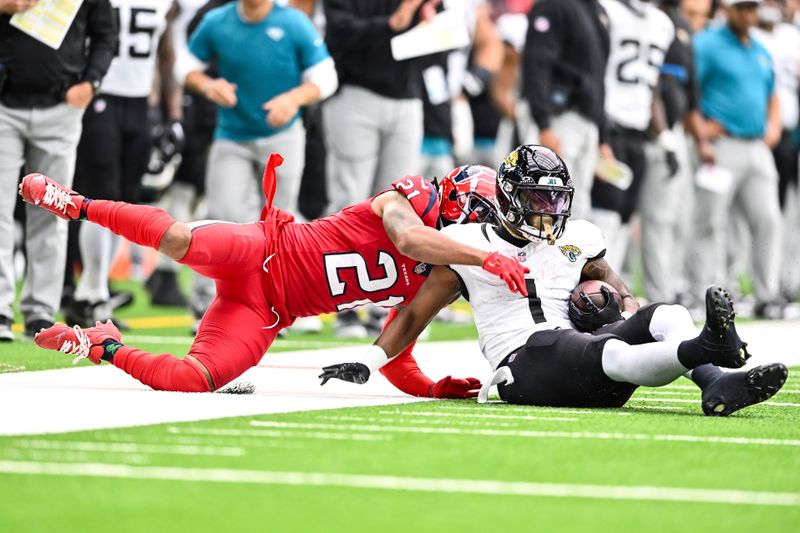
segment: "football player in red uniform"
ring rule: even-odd
[[[497,253],[487,253],[452,240],[436,231],[440,210],[437,189],[422,177],[410,176],[394,182],[392,189],[328,217],[306,224],[295,223],[291,215],[271,205],[277,184],[276,169],[284,160],[277,154],[270,155],[263,181],[266,202],[260,221],[242,225],[209,220],[191,224],[178,223],[160,208],[86,198],[38,173],[24,177],[19,189],[23,199],[67,220],[85,219],[100,225],[133,242],[156,249],[175,260],[216,281],[217,295],[203,318],[196,337],[185,359],[168,354],[154,355],[121,343],[119,331],[109,322],[85,329],[58,324],[40,331],[33,340],[41,347],[60,351],[98,364],[104,359],[156,390],[203,392],[216,390],[257,364],[281,330],[299,317],[339,311],[371,302],[390,308],[410,301],[425,279],[426,264],[457,264],[478,265],[503,279],[511,290],[525,294],[524,269],[516,260]],[[474,383],[460,379],[459,394],[474,387]],[[442,393],[431,386],[423,395]],[[409,370],[406,366],[397,368],[401,374]]]

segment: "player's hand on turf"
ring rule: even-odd
[[[511,291],[520,293],[524,296],[528,296],[525,280],[525,274],[531,271],[528,268],[522,265],[517,261],[496,251],[490,254],[485,260],[482,266],[484,270],[501,278],[508,286]]]
[[[477,378],[467,378],[463,379],[447,376],[431,386],[430,396],[434,398],[447,399],[457,399],[477,397],[482,384]]]
[[[363,384],[367,382],[370,376],[370,371],[368,367],[361,363],[343,363],[339,364],[323,367],[323,373],[318,376],[322,381],[321,385],[325,385],[329,380],[333,378],[357,384]]]
[[[289,91],[278,95],[271,99],[262,106],[267,113],[266,120],[269,125],[274,128],[279,128],[290,122],[295,116],[300,108],[295,98]]]

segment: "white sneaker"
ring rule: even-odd
[[[323,327],[322,320],[317,316],[305,317],[297,318],[289,329],[290,333],[320,333]]]

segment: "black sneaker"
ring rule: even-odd
[[[64,323],[70,326],[74,326],[76,325],[83,328],[93,327],[95,323],[93,317],[93,306],[87,300],[73,300],[69,305],[62,309],[64,319]]]
[[[750,356],[746,348],[747,344],[742,341],[738,335],[734,324],[735,314],[731,297],[729,292],[720,286],[710,286],[707,290],[705,299],[706,311],[706,322],[699,336],[693,341],[708,354],[708,362],[718,366],[732,368],[739,368],[745,365]]]
[[[788,368],[779,362],[760,366],[747,371],[725,373],[705,389],[702,394],[702,408],[705,415],[710,416],[727,416],[745,407],[765,401],[775,395],[784,384],[788,376]]]
[[[145,285],[151,297],[151,304],[184,308],[188,306],[188,301],[181,292],[176,273],[171,271],[161,270],[155,270],[147,281]]]
[[[10,317],[0,315],[0,342],[10,342],[14,340],[14,334],[11,328],[13,321]]]
[[[39,331],[43,329],[47,329],[53,326],[54,321],[46,319],[34,319],[28,322],[25,322],[24,329],[24,334],[26,338],[32,339]]]

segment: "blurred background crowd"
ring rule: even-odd
[[[681,304],[702,313],[701,296],[709,283],[727,284],[740,292],[739,312],[767,319],[796,318],[800,288],[800,194],[798,190],[800,19],[797,0],[117,0],[0,0],[0,293],[0,340],[13,340],[12,319],[17,300],[27,336],[51,324],[60,311],[69,324],[92,325],[129,301],[131,295],[109,291],[109,276],[122,248],[118,237],[96,225],[65,222],[19,202],[15,190],[22,174],[40,171],[92,198],[157,203],[179,220],[257,221],[263,202],[260,176],[269,151],[284,155],[275,203],[301,220],[313,220],[374,195],[408,173],[437,178],[461,163],[496,167],[516,144],[537,142],[555,149],[568,164],[576,190],[572,218],[587,218],[602,228],[608,247],[607,259],[646,300]],[[122,252],[131,262],[130,275],[144,282],[153,304],[190,308],[198,320],[213,296],[214,284],[196,275],[188,292],[178,282],[178,265],[163,257],[149,266],[142,258],[143,251],[123,243]],[[57,48],[19,29],[20,15],[56,16],[46,10],[64,11],[78,5]],[[338,336],[362,337],[379,332],[382,316],[376,308],[365,316],[349,310],[335,318]],[[319,318],[297,320],[296,330],[318,331]],[[463,32],[469,39],[454,48],[447,43]]]

